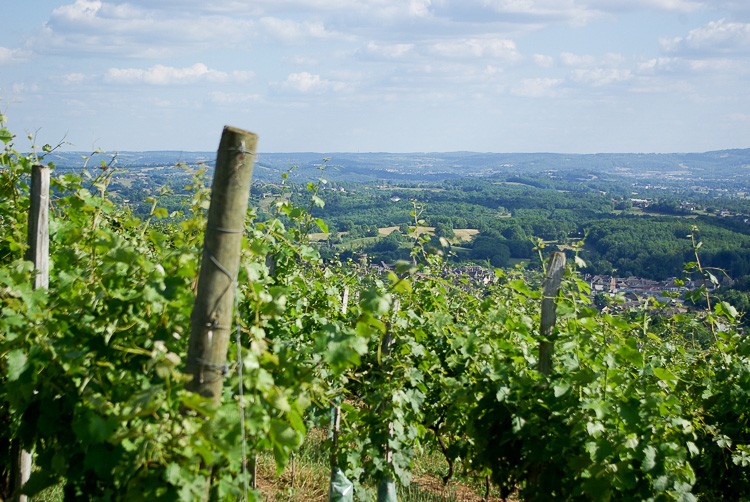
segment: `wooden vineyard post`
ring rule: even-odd
[[[377,502],[396,502],[398,499],[395,481],[388,475],[378,480],[377,493]],[[384,367],[391,364],[390,358],[391,352],[391,346],[393,342],[393,335],[391,329],[391,323],[389,321],[386,332],[381,343],[381,347],[382,359],[381,366]],[[388,465],[392,464],[393,452],[386,441],[386,456],[385,460]],[[400,301],[397,299],[393,302],[392,315],[396,315],[400,308]],[[388,422],[388,438],[392,437],[393,433],[393,422]]]
[[[561,286],[561,283],[566,261],[565,253],[560,252],[554,252],[550,258],[547,271],[543,283],[543,293],[541,313],[541,324],[540,328],[541,340],[539,346],[539,350],[538,371],[545,375],[550,375],[552,364],[552,356],[554,348],[554,343],[551,339],[552,331],[554,327],[556,320],[557,296]]]
[[[349,502],[353,500],[353,485],[346,477],[338,465],[338,443],[340,431],[341,411],[340,397],[331,408],[331,443],[330,466],[331,472],[329,482],[329,502]],[[349,289],[347,285],[343,290],[341,315],[345,317],[348,309]]]
[[[28,224],[28,247],[26,259],[33,262],[35,272],[34,289],[48,289],[49,285],[49,200],[50,178],[50,167],[35,164],[32,168],[32,174],[30,194],[31,201]]]
[[[340,431],[340,420],[341,410],[340,401],[332,406],[332,445],[331,450],[330,465],[332,473],[332,480],[334,476],[334,472],[338,467],[337,457],[338,449],[338,439]],[[348,307],[349,288],[345,286],[342,297],[342,307],[341,312],[342,316],[346,316]]]
[[[554,252],[549,260],[543,284],[541,312],[540,335],[538,369],[540,373],[546,376],[550,375],[552,366],[552,357],[554,349],[554,341],[551,336],[556,320],[557,298],[560,289],[566,261],[565,253],[559,252]],[[542,461],[529,467],[527,483],[532,486],[538,484],[546,468],[546,463]]]
[[[232,323],[236,281],[240,260],[241,242],[243,237],[257,138],[255,134],[239,129],[227,126],[223,131],[218,151],[211,191],[211,197],[195,303],[192,313],[186,372],[193,377],[187,385],[187,389],[211,399],[216,406],[221,400],[227,353]]]
[[[37,164],[32,166],[32,171],[30,193],[30,204],[27,239],[28,245],[26,259],[33,263],[35,272],[33,285],[34,289],[48,289],[49,285],[49,205],[50,171],[49,167]],[[32,455],[30,451],[22,450],[19,446],[18,453],[16,471],[14,482],[14,492],[18,495],[14,498],[20,502],[27,502],[27,497],[19,493],[31,475],[32,461]]]

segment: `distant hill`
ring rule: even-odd
[[[750,149],[733,149],[698,153],[611,153],[589,154],[446,152],[436,153],[316,153],[312,152],[290,153],[261,153],[257,156],[254,177],[255,181],[276,181],[282,173],[297,165],[292,177],[302,180],[313,179],[321,176],[319,169],[325,162],[325,178],[336,181],[425,181],[467,177],[489,177],[499,175],[520,175],[547,172],[574,173],[597,176],[607,174],[657,180],[665,176],[710,180],[750,178]],[[117,152],[116,165],[126,169],[169,167],[181,162],[191,164],[204,163],[212,168],[215,157],[213,152],[147,151],[143,152]],[[47,157],[61,169],[80,169],[84,162],[85,152],[54,152]],[[111,154],[93,154],[88,165],[111,162]]]

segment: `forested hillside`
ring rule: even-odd
[[[281,193],[281,175],[287,176],[284,192],[294,203],[304,204],[306,182],[323,177],[328,181],[319,189],[326,205],[313,208],[314,215],[324,218],[330,231],[313,238],[327,245],[320,250],[324,258],[353,257],[365,252],[372,260],[389,262],[409,256],[407,233],[415,203],[420,207],[420,214],[431,234],[449,240],[452,260],[505,267],[537,259],[533,249],[537,239],[564,248],[580,241],[588,273],[633,276],[659,280],[680,276],[685,263],[691,261],[690,236],[692,227],[697,226],[704,245],[705,264],[725,271],[737,294],[744,295],[749,269],[750,201],[745,197],[750,187],[746,166],[750,164],[746,149],[698,154],[600,154],[596,155],[451,153],[445,154],[331,154],[331,159],[319,154],[260,154],[251,198],[259,219],[270,218],[269,203]],[[115,200],[129,205],[140,217],[147,217],[153,198],[171,213],[180,209],[191,196],[189,173],[169,163],[178,160],[204,162],[210,178],[212,160],[209,154],[184,152],[125,152],[114,157],[99,153],[90,156],[90,163],[104,162],[120,171],[109,190]],[[80,155],[51,153],[49,158],[61,163],[59,172],[77,172]],[[369,173],[370,177],[358,177],[357,173]]]
[[[514,181],[462,180],[424,187],[336,186],[320,180],[297,186],[288,175],[272,185],[256,185],[245,227],[232,333],[238,338],[229,348],[229,365],[215,370],[225,385],[220,407],[186,389],[185,356],[210,193],[203,167],[185,166],[190,186],[143,187],[143,204],[125,201],[129,181],[110,165],[93,163],[74,172],[53,172],[50,232],[51,271],[48,290],[32,288],[34,268],[25,260],[30,167],[46,160],[42,154],[19,154],[9,130],[0,128],[4,148],[0,157],[0,399],[3,497],[8,496],[14,448],[33,451],[35,469],[24,491],[31,495],[53,486],[65,499],[130,500],[260,499],[252,469],[256,455],[271,454],[280,471],[314,431],[329,430],[332,407],[341,409],[339,437],[321,446],[351,482],[358,500],[374,500],[376,487],[385,481],[402,490],[411,482],[414,457],[424,450],[438,452],[445,458],[447,484],[454,472],[489,480],[494,494],[525,499],[661,500],[740,499],[750,497],[750,427],[746,406],[750,383],[750,346],[735,308],[703,287],[693,293],[704,305],[700,310],[667,318],[647,307],[612,315],[593,306],[581,265],[626,267],[625,256],[645,270],[636,253],[652,243],[651,255],[688,263],[690,273],[709,282],[716,273],[703,260],[746,249],[745,233],[708,219],[688,220],[616,213],[614,196],[583,189],[575,194]],[[310,241],[312,235],[344,231],[347,226],[401,226],[397,247],[407,254],[388,271],[369,266],[367,259],[332,259],[346,250]],[[494,269],[487,284],[470,281],[454,269],[449,231],[461,227],[478,230],[469,254],[485,239],[485,250],[503,245],[531,264],[525,268]],[[549,250],[564,245],[569,256],[559,290],[542,298]],[[542,330],[542,304],[557,306],[551,329]],[[540,363],[541,346],[554,348],[549,367]],[[621,234],[624,250],[606,239]],[[546,241],[521,249],[532,236]],[[634,228],[642,237],[624,237]]]

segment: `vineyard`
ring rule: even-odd
[[[23,155],[14,148],[14,136],[0,124],[0,306],[0,398],[1,498],[12,497],[16,451],[33,451],[33,471],[22,491],[30,497],[51,486],[61,486],[65,500],[218,500],[261,499],[254,474],[257,455],[271,453],[278,469],[284,469],[312,431],[332,431],[322,444],[335,472],[351,482],[355,500],[389,499],[411,482],[414,455],[425,450],[440,452],[446,459],[445,483],[458,471],[488,482],[502,495],[528,500],[738,500],[750,498],[750,343],[739,325],[740,314],[729,304],[714,301],[705,289],[695,291],[709,306],[703,311],[663,317],[657,305],[612,316],[595,308],[578,269],[586,265],[570,250],[558,292],[543,296],[546,270],[495,270],[496,281],[478,285],[456,274],[418,228],[426,226],[415,203],[412,258],[382,272],[363,262],[323,261],[309,235],[327,231],[325,222],[312,215],[314,208],[325,204],[319,190],[325,180],[308,183],[308,205],[295,205],[282,192],[269,207],[274,217],[259,222],[252,207],[245,218],[227,364],[215,371],[223,386],[219,405],[190,388],[188,345],[210,198],[205,167],[193,166],[192,198],[178,211],[168,212],[155,198],[145,219],[110,198],[107,187],[118,171],[112,164],[82,165],[80,173],[52,174],[50,210],[50,276],[48,289],[34,288],[34,266],[26,260],[30,172],[50,148]],[[699,232],[692,235],[696,260],[686,265],[686,273],[711,278],[720,273],[701,266]],[[542,304],[553,300],[556,310],[552,326],[542,329]],[[548,369],[540,362],[540,344],[551,357]]]

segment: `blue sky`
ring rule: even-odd
[[[260,134],[259,151],[381,151],[404,152],[465,150],[503,152],[681,152],[750,147],[750,0],[130,0],[35,0],[2,2],[3,28],[0,32],[0,110],[19,137],[34,133],[39,143],[56,143],[64,138],[68,150],[216,150],[222,126],[228,123]]]

